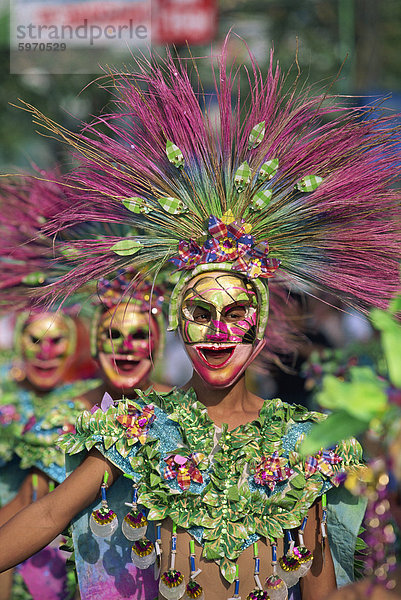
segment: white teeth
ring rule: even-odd
[[[143,359],[141,358],[143,357],[137,358],[136,356],[132,355],[121,355],[115,354],[117,355],[113,355],[112,360],[114,360],[118,361],[118,360],[130,362],[138,362]]]
[[[231,350],[234,348],[233,344],[228,344],[230,345],[206,345],[198,346],[199,349],[203,351],[203,350],[207,351],[208,350],[216,351]]]

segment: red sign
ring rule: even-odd
[[[154,0],[152,3],[152,38],[153,42],[183,45],[187,43],[192,44],[206,44],[213,40],[216,33],[217,21],[217,0]]]

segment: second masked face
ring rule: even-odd
[[[224,272],[217,271],[199,275],[190,281],[184,292],[181,307],[181,317],[180,330],[188,354],[195,369],[205,382],[214,387],[227,387],[235,382],[249,363],[254,351],[258,321],[258,306],[256,293],[251,285],[244,278]]]
[[[160,336],[158,326],[155,320],[151,317],[149,330],[149,314],[139,311],[135,305],[122,303],[116,308],[103,314],[98,325],[97,336],[97,352],[100,365],[107,380],[117,389],[126,390],[137,386],[148,377],[152,366],[150,355],[158,345]]]

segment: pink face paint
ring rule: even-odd
[[[112,310],[104,313],[100,320],[97,333],[97,350],[99,363],[107,381],[116,388],[125,391],[136,388],[142,380],[147,380],[153,365],[149,355],[154,352],[159,343],[160,333],[158,325],[155,319],[151,317],[149,330],[149,314],[139,311],[136,305],[122,303]]]
[[[211,329],[214,333],[206,334],[206,341],[214,341],[225,342],[229,341],[229,330],[226,323],[221,321],[213,320],[211,322]]]
[[[212,387],[221,388],[229,387],[235,383],[245,370],[253,361],[262,349],[264,345],[264,341],[260,341],[253,345],[234,345],[230,350],[228,355],[224,353],[224,348],[220,345],[217,347],[212,359],[210,352],[203,345],[186,345],[186,350],[195,370],[202,378],[206,383]],[[215,364],[210,363],[211,359]],[[220,353],[220,359],[217,357]]]
[[[77,333],[74,321],[61,313],[39,313],[29,318],[23,328],[21,335],[21,352],[27,379],[34,387],[40,390],[50,390],[63,383],[68,371],[75,359],[76,343],[76,337]]]
[[[256,294],[250,283],[238,275],[217,271],[199,275],[190,281],[184,293],[181,308],[181,334],[189,357],[196,371],[208,385],[215,387],[228,387],[236,381],[264,346],[255,340],[258,317]]]

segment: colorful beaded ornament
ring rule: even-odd
[[[195,577],[201,572],[201,569],[196,569],[195,558],[195,545],[194,540],[190,540],[190,561],[191,571],[190,576],[191,578],[189,582],[186,587],[185,595],[183,596],[184,600],[194,600],[192,599],[200,600],[204,600],[204,595],[202,586],[195,581]]]
[[[109,474],[105,470],[104,479],[101,488],[101,495],[102,497],[100,509],[95,509],[92,513],[89,522],[90,528],[95,536],[102,537],[109,537],[115,532],[118,526],[118,521],[117,516],[113,510],[109,509],[106,496],[107,483]]]
[[[142,538],[142,539],[134,541],[131,551],[131,558],[133,563],[137,568],[142,569],[146,569],[154,563],[156,559],[156,554],[154,546],[152,542],[145,537]]]
[[[278,575],[277,570],[278,563],[277,562],[277,547],[275,543],[272,546],[272,567],[273,571],[272,575],[267,578],[265,584],[266,589],[268,593],[270,600],[286,600],[288,597],[288,589],[286,584],[284,580]]]
[[[133,498],[132,503],[125,503],[126,505],[131,507],[131,510],[125,517],[122,524],[122,531],[124,535],[128,540],[133,541],[139,540],[145,536],[147,528],[148,522],[143,512],[138,510],[137,504],[138,492],[135,483],[133,486]]]
[[[173,526],[171,544],[171,556],[170,569],[162,574],[159,583],[159,592],[168,600],[179,600],[184,595],[185,589],[185,583],[184,578],[180,571],[175,570],[176,543],[177,541],[177,527],[175,523]]]

